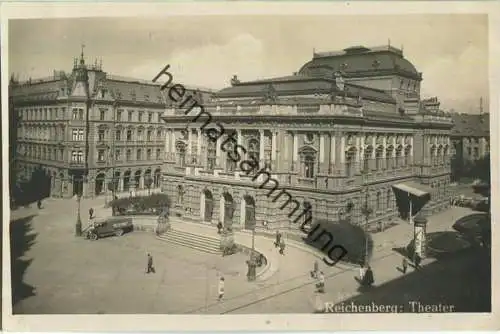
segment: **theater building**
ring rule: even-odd
[[[47,179],[47,189],[40,190],[47,195],[57,197],[71,197],[81,192],[84,197],[91,197],[105,193],[111,180],[119,192],[127,192],[145,188],[145,182],[149,177],[153,179],[152,188],[161,186],[161,170],[165,153],[164,142],[166,127],[160,117],[168,103],[161,94],[159,84],[111,75],[103,71],[101,63],[85,64],[83,50],[80,58],[74,60],[73,70],[69,73],[57,71],[50,77],[19,82],[12,77],[10,84],[11,110],[17,117],[17,143],[15,161],[17,180],[29,180],[35,169],[41,169]]]
[[[351,47],[338,52],[317,53],[293,75],[243,83],[235,76],[228,87],[203,100],[201,107],[185,103],[168,109],[162,117],[166,124],[166,159],[164,167],[163,191],[171,195],[176,215],[202,223],[215,223],[219,220],[235,229],[288,228],[293,220],[323,219],[334,222],[349,217],[353,223],[385,224],[396,217],[407,219],[410,207],[414,215],[420,211],[429,214],[443,209],[449,204],[451,118],[441,111],[437,99],[423,100],[420,96],[422,76],[400,50],[390,46],[380,47]],[[247,170],[221,146],[229,135],[246,150],[241,159],[257,160],[275,182],[271,183],[266,173]],[[209,139],[209,130],[217,122],[224,127],[224,135],[215,142]],[[366,205],[373,210],[367,218],[362,208]],[[302,207],[289,217],[294,208],[294,200]],[[273,200],[284,189],[288,194]],[[308,213],[298,217],[304,207]],[[207,116],[203,112],[211,114],[210,124]],[[269,197],[270,188],[276,191]]]

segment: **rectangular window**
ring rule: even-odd
[[[72,158],[71,158],[73,162],[77,162],[78,160],[78,152],[76,151],[72,151]]]
[[[152,132],[153,131],[149,130],[147,132],[147,141],[151,141],[152,139]]]
[[[149,149],[147,151],[146,161],[147,159],[148,161],[151,160],[152,151],[153,150]]]
[[[148,123],[152,123],[153,121],[153,115],[154,114],[150,113],[148,115]]]
[[[115,133],[115,140],[117,141],[121,141],[121,132],[120,130],[116,130]]]
[[[98,150],[98,161],[100,162],[104,162],[105,158],[105,151],[101,149],[102,150]]]
[[[127,136],[126,134],[127,139],[125,140],[130,141],[132,140],[132,130],[128,129],[130,130],[127,130]]]
[[[131,150],[127,150],[126,153],[126,160],[129,161],[131,160]]]
[[[122,121],[122,110],[118,110],[117,113],[116,119],[118,122]]]
[[[100,109],[100,120],[103,121],[105,120],[106,116],[106,110],[104,109]]]
[[[72,111],[72,119],[74,120],[78,119],[78,110],[77,108],[73,108]]]
[[[143,141],[143,135],[142,130],[138,130],[137,135],[138,133],[138,141]]]
[[[119,149],[115,151],[115,161],[121,161],[121,152]]]
[[[143,112],[139,112],[138,117],[138,122],[142,122],[143,120]]]
[[[157,130],[157,140],[161,140],[162,135],[162,131],[161,130]]]
[[[131,122],[133,118],[132,115],[133,117],[133,111],[128,111],[128,122]]]
[[[72,132],[72,139],[73,141],[77,141],[79,140],[78,137],[79,139],[78,134],[78,129],[73,129]]]
[[[78,139],[79,141],[83,141],[84,139],[84,133],[83,129],[79,129],[78,132]]]
[[[160,160],[161,158],[161,151],[162,150],[158,149],[156,151],[156,160]]]
[[[140,149],[138,149],[136,155],[136,160],[142,160],[142,150]]]
[[[78,161],[79,163],[83,163],[84,161],[83,157],[83,153],[82,151],[78,151]]]
[[[62,108],[61,109],[61,114],[62,112],[61,119],[66,119],[66,108],[64,107]]]
[[[84,119],[84,113],[83,109],[79,109],[79,119],[82,120]]]

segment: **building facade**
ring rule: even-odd
[[[237,229],[268,229],[294,227],[293,222],[322,219],[334,222],[348,218],[354,223],[380,224],[399,216],[407,219],[420,211],[431,213],[442,209],[449,204],[451,118],[439,109],[438,99],[426,101],[419,98],[422,76],[397,48],[388,46],[371,48],[354,47],[338,52],[318,53],[296,73],[291,76],[241,83],[235,75],[230,86],[219,91],[199,105],[182,102],[167,110],[163,117],[167,127],[163,188],[173,199],[175,213],[187,219],[208,223],[220,221]],[[258,169],[248,168],[244,161],[257,161]],[[241,148],[237,157],[231,153],[238,144]]]
[[[54,76],[44,79],[30,80],[22,83],[12,80],[10,90],[12,105],[10,112],[17,116],[17,153],[15,159],[17,179],[29,179],[35,169],[42,168],[50,183],[49,196],[62,197],[70,197],[80,193],[85,197],[91,197],[105,193],[109,188],[127,192],[145,188],[145,180],[152,179],[152,187],[161,187],[161,169],[165,155],[164,139],[167,128],[160,117],[169,103],[161,93],[159,84],[114,76],[103,71],[101,64],[86,65],[83,50],[80,59],[75,59],[72,73],[54,72]]]
[[[476,161],[486,156],[490,151],[490,146],[489,113],[472,114],[458,113],[451,113],[453,123],[453,127],[451,132],[452,152],[453,156],[452,173],[457,180],[463,176],[469,176],[470,170]]]

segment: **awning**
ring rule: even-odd
[[[393,187],[400,190],[411,194],[418,197],[428,196],[430,192],[426,186],[422,184],[420,184],[416,182],[410,181],[411,182],[407,182],[393,185]]]

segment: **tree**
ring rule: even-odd
[[[148,190],[148,195],[150,195],[150,190],[154,180],[150,177],[152,176],[147,176],[144,181],[144,183],[146,187]]]

